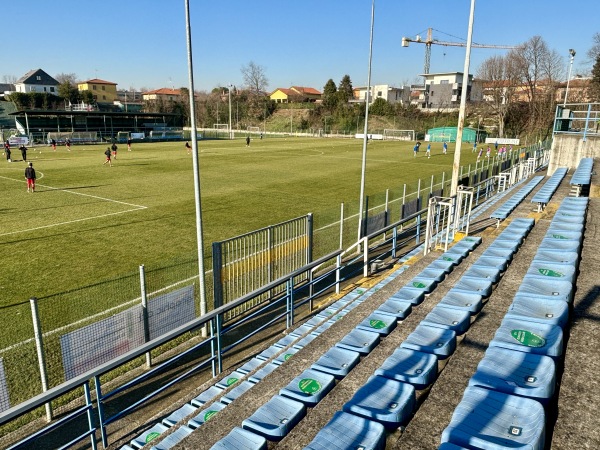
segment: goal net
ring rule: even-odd
[[[415,141],[415,130],[408,130],[388,129],[384,129],[383,138],[385,140],[396,140]]]
[[[247,129],[248,133],[252,133],[259,134],[261,133],[261,128],[257,126],[248,126]]]
[[[217,123],[213,125],[213,129],[220,130],[225,130],[225,131],[229,130],[229,124],[225,123]]]

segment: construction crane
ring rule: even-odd
[[[408,47],[410,42],[420,43],[426,45],[424,68],[424,74],[429,74],[431,54],[431,48],[432,44],[447,46],[466,47],[466,43],[442,41],[432,38],[432,28],[428,28],[427,32],[427,36],[424,41],[418,34],[415,39],[407,37],[402,37],[402,47]],[[516,46],[502,45],[492,45],[471,43],[473,48],[486,48],[509,49],[517,48]]]

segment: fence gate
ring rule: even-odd
[[[311,262],[312,258],[312,213],[304,216],[258,230],[223,241],[212,243],[213,259],[214,297],[214,307],[216,308],[241,297],[264,286],[272,281],[276,280]],[[286,290],[282,285],[279,292],[275,290],[258,298],[231,312],[225,319],[230,319]],[[299,278],[296,282],[304,281]]]
[[[434,196],[429,199],[429,204],[427,218],[426,233],[424,247],[424,253],[426,254],[433,250],[442,249],[447,250],[448,242],[452,239],[451,234],[451,230],[453,223],[452,213],[453,211],[453,203],[452,198],[444,197],[438,197]]]
[[[457,213],[455,214],[454,229],[454,234],[460,233],[466,236],[469,232],[469,227],[474,195],[474,188],[470,187],[459,186],[457,193]]]

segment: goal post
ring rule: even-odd
[[[213,125],[213,129],[220,130],[229,130],[229,124],[225,123],[216,123],[214,124]]]
[[[396,140],[415,141],[415,130],[410,130],[388,129],[384,129],[383,138],[385,140]]]
[[[256,126],[247,126],[247,132],[250,134],[258,134],[262,133],[262,131],[260,127]]]

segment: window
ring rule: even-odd
[[[106,96],[104,94],[102,97],[103,100],[106,100]]]
[[[449,80],[442,80],[441,79],[440,84],[449,84]]]
[[[92,90],[96,90],[96,85],[92,85]]]
[[[36,80],[39,81],[41,81],[41,76],[37,75],[39,76],[36,76]]]
[[[44,90],[45,93],[47,90],[47,88],[46,87],[43,88]]]
[[[382,97],[382,91],[378,91],[377,94],[378,97]]]
[[[105,86],[102,86],[102,90],[104,91],[105,90]]]
[[[55,92],[55,88],[54,87],[50,87],[50,92]]]

